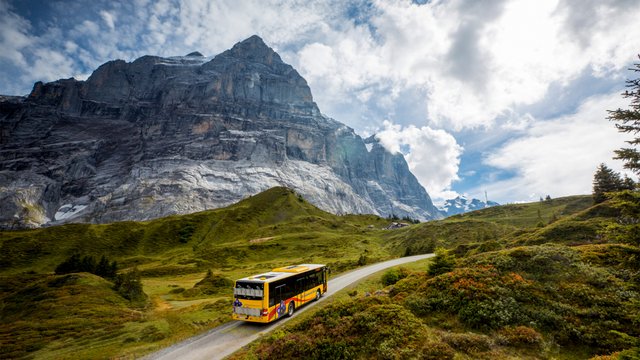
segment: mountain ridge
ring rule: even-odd
[[[465,196],[458,196],[455,198],[446,200],[444,204],[438,208],[445,217],[461,214],[468,212],[482,209],[494,206],[501,205],[498,203],[490,200],[484,201],[474,198],[470,200]]]
[[[378,143],[369,150],[353,129],[322,114],[314,101],[306,80],[258,37],[254,35],[212,58],[193,56],[164,57],[144,56],[131,62],[113,60],[102,65],[85,81],[64,79],[45,84],[38,81],[27,98],[0,97],[0,174],[0,225],[6,228],[34,227],[73,221],[103,223],[122,220],[142,220],[221,207],[274,186],[289,186],[323,209],[335,213],[370,213],[386,216],[393,214],[426,220],[441,217],[427,193],[410,171],[402,155],[389,153]]]

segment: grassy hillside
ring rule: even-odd
[[[345,238],[352,239],[351,244],[367,238],[369,224],[379,229],[386,221],[374,216],[356,216],[340,217],[321,211],[287,189],[274,188],[226,208],[144,222],[122,222],[104,225],[72,224],[26,231],[0,232],[0,274],[30,271],[48,272],[73,253],[116,258],[125,266],[158,267],[159,263],[185,273],[201,272],[209,268],[226,268],[238,263],[250,264],[258,260],[268,259],[282,264],[304,257],[312,257],[329,253],[324,259],[335,257],[334,247],[339,247]],[[351,248],[345,255],[360,256],[359,252]],[[314,240],[320,238],[327,241],[323,244],[317,244]],[[385,255],[374,253],[372,257]],[[368,247],[360,246],[362,252]],[[376,251],[372,245],[369,250]]]
[[[319,210],[287,188],[274,188],[226,208],[144,222],[123,222],[103,225],[73,224],[26,231],[0,232],[0,358],[18,358],[23,356],[39,358],[101,358],[150,352],[230,320],[232,296],[230,282],[234,279],[293,263],[329,263],[336,272],[393,256],[384,246],[380,234],[389,222],[376,216],[360,215],[338,216]],[[113,290],[114,282],[90,274],[54,275],[55,267],[74,254],[117,261],[121,273],[137,270],[149,301],[143,304],[130,302]],[[212,277],[202,282],[209,269]],[[68,317],[69,310],[75,315]]]
[[[125,222],[102,225],[73,224],[26,231],[0,232],[0,358],[104,358],[141,356],[228,321],[232,298],[230,282],[234,279],[291,263],[309,262],[330,264],[335,273],[367,263],[408,254],[432,252],[436,247],[446,247],[455,258],[455,269],[449,275],[429,276],[425,269],[399,272],[409,276],[373,299],[354,294],[318,313],[293,331],[289,329],[270,337],[253,349],[262,358],[286,357],[304,349],[280,347],[284,338],[289,346],[301,341],[319,357],[344,353],[346,358],[446,358],[454,355],[462,358],[553,355],[580,354],[579,358],[622,349],[632,343],[607,330],[637,336],[626,328],[638,325],[636,289],[633,280],[638,246],[614,240],[621,232],[613,226],[622,211],[611,203],[593,207],[590,197],[571,197],[542,202],[504,206],[393,230],[382,230],[390,221],[374,216],[360,215],[337,216],[319,210],[288,189],[274,188],[226,208],[144,222]],[[120,273],[137,272],[148,300],[131,302],[114,289],[114,281],[86,273],[54,275],[54,268],[74,254],[118,261]],[[497,310],[506,317],[492,320],[490,315],[473,320],[464,314],[489,314]],[[473,279],[482,290],[459,288]],[[541,277],[538,267],[558,270]],[[597,311],[587,305],[596,300]],[[568,324],[558,330],[551,330],[560,324]],[[478,298],[466,299],[472,292]]]
[[[392,247],[421,249],[438,246],[450,248],[431,264],[432,269],[401,271],[380,277],[376,291],[369,285],[368,295],[353,291],[350,298],[333,302],[316,313],[308,314],[234,356],[235,359],[265,359],[294,358],[303,355],[308,358],[381,359],[523,359],[635,359],[640,358],[640,242],[639,230],[640,194],[628,192],[595,207],[588,197],[573,197],[538,203],[512,205],[484,210],[384,234]],[[435,266],[448,262],[451,268],[434,272]],[[389,286],[389,279],[397,279],[399,273],[404,273],[396,283]]]

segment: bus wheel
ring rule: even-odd
[[[320,299],[321,295],[320,291],[319,290],[316,292],[315,301],[318,301]]]
[[[295,305],[293,301],[292,301],[289,306],[288,311],[288,317],[291,317],[294,313],[295,309]]]

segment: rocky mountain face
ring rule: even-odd
[[[490,201],[490,200],[486,202],[478,199],[474,198],[470,200],[465,197],[459,196],[454,199],[448,199],[440,209],[445,217],[451,216],[468,212],[482,209],[490,207],[500,205],[496,202]]]
[[[393,214],[427,220],[441,217],[427,193],[410,171],[402,155],[389,153],[373,139],[365,141],[350,128],[321,114],[304,79],[256,35],[210,59],[198,53],[168,58],[145,56],[130,63],[117,59],[103,64],[85,81],[66,79],[44,84],[38,81],[28,97],[0,97],[0,226],[7,228],[30,227],[67,222],[109,222],[123,220],[142,220],[221,207],[274,186],[288,186],[319,207],[334,213],[371,213],[387,216]]]

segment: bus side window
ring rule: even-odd
[[[269,295],[269,301],[268,306],[270,307],[274,305],[275,303],[275,299],[274,294],[275,296],[275,290],[274,288],[270,288]]]

